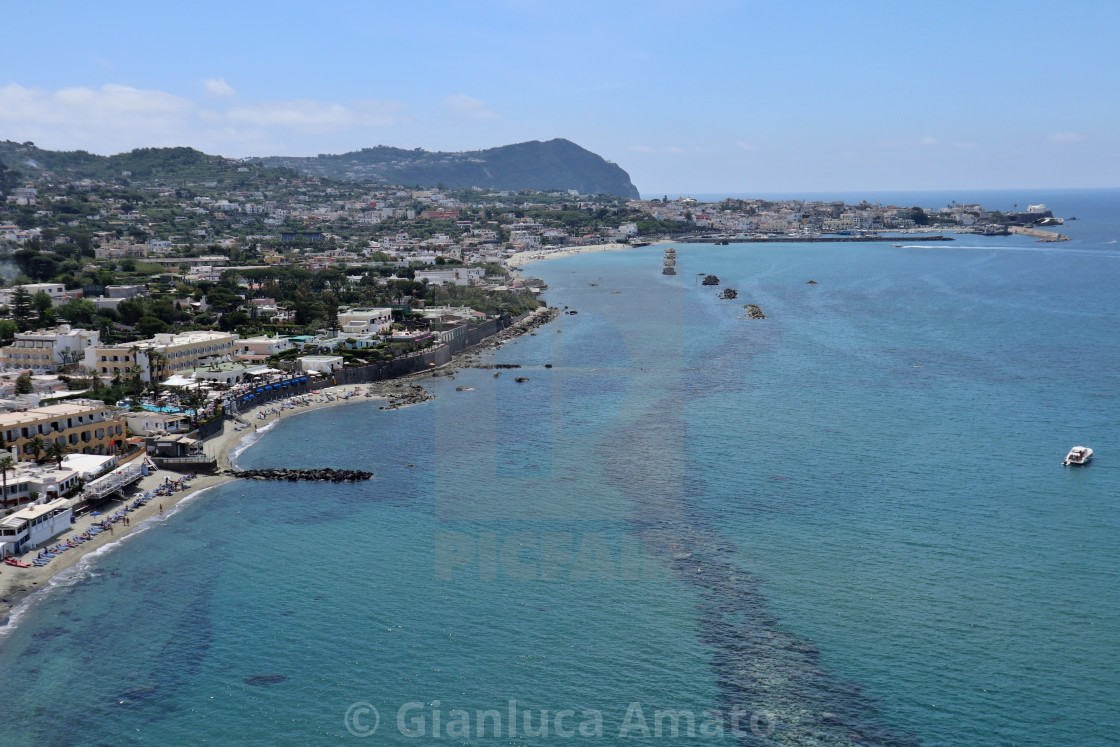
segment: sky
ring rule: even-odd
[[[339,153],[377,145],[457,151],[565,137],[625,168],[644,195],[884,190],[1120,187],[1119,2],[973,0],[969,2],[794,2],[711,0],[620,2],[473,0],[468,2],[238,1],[87,2],[58,0],[5,7],[0,47],[0,139],[32,142],[43,148],[111,154],[141,147],[185,145],[229,157]]]

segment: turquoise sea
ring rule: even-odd
[[[482,359],[522,365],[519,372],[469,368],[431,384],[436,400],[391,413],[368,401],[287,418],[239,455],[242,466],[332,466],[373,470],[377,478],[357,485],[233,482],[205,492],[35,597],[0,634],[0,745],[216,744],[387,744],[550,745],[563,742],[788,745],[1111,745],[1120,729],[1120,235],[1120,190],[951,197],[1000,207],[1044,201],[1067,221],[1068,244],[1039,244],[1021,237],[962,237],[942,243],[678,245],[678,276],[660,275],[662,247],[584,255],[530,266],[549,286],[547,301],[576,311]],[[732,303],[698,284],[698,273],[714,273],[740,294]],[[1066,469],[1060,461],[1075,443],[1097,450],[1090,466]],[[744,303],[760,304],[766,320],[743,319]]]

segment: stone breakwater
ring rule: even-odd
[[[1008,229],[1009,233],[1028,236],[1036,238],[1038,242],[1047,243],[1069,241],[1071,237],[1056,232],[1021,226],[1010,226]]]
[[[503,330],[488,338],[479,345],[479,349],[496,349],[506,342],[554,320],[562,313],[561,309],[553,307],[542,307],[535,310],[525,317]]]
[[[320,469],[268,469],[228,470],[221,473],[232,477],[244,479],[267,480],[303,481],[340,482],[352,482],[368,480],[374,477],[374,473],[358,470],[349,470],[326,468]]]
[[[482,351],[498,349],[506,342],[523,334],[530,333],[535,329],[553,321],[563,313],[563,309],[552,307],[541,307],[531,312],[526,316],[505,329],[493,335],[457,359],[455,365],[460,368],[505,369],[521,368],[520,364],[506,364],[482,363],[477,354]]]

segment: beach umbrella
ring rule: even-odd
[[[89,515],[93,516],[97,516],[101,515],[101,512],[97,511],[94,511]]]

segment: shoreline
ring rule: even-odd
[[[575,256],[579,254],[609,251],[618,251],[639,247],[634,247],[628,244],[616,243],[607,243],[581,246],[560,247],[554,250],[541,249],[519,252],[510,256],[505,260],[504,264],[511,269],[536,262]],[[663,243],[672,243],[666,240],[660,240],[647,245],[651,246]]]
[[[505,336],[501,332],[455,354],[449,363],[441,367],[379,382],[330,386],[316,390],[315,394],[299,395],[295,399],[308,398],[307,404],[284,407],[284,400],[260,404],[238,415],[250,426],[235,420],[226,420],[221,433],[203,442],[205,452],[217,459],[219,474],[199,475],[190,481],[190,487],[169,496],[158,496],[128,514],[128,525],[120,522],[86,542],[60,554],[45,566],[21,568],[0,564],[0,642],[34,601],[35,595],[56,586],[59,575],[90,557],[116,550],[124,538],[171,518],[180,504],[208,489],[238,479],[223,472],[232,468],[232,463],[241,452],[255,443],[264,432],[283,419],[316,410],[363,401],[381,401],[386,411],[408,406],[412,402],[394,402],[393,397],[382,390],[369,398],[364,395],[373,388],[390,389],[402,382],[415,382],[420,379],[441,377],[465,358],[500,347],[505,342],[534,328],[540,316],[548,317],[542,323],[546,323],[554,318],[550,307],[542,307],[517,326],[513,335]],[[160,468],[129,487],[126,497],[112,499],[99,506],[100,516],[94,517],[89,514],[79,517],[71,527],[46,543],[52,546],[75,537],[132,502],[139,492],[155,490],[168,478],[178,482],[185,474]]]

